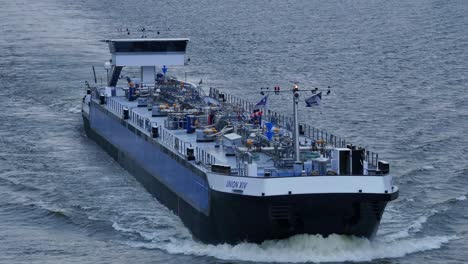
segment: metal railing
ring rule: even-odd
[[[198,147],[196,147],[195,150],[195,159],[205,165],[208,166],[215,164],[216,164],[216,158],[212,155],[206,151]]]
[[[107,97],[107,103],[106,103],[109,108],[115,113],[119,116],[121,117],[123,114],[123,110],[124,106],[119,102],[115,100],[111,97]]]
[[[167,129],[159,126],[160,130],[160,142],[172,149],[176,151],[185,157],[187,156],[187,149],[192,147],[192,143],[184,141],[177,137],[173,134]],[[216,159],[214,155],[212,155],[206,151],[198,147],[195,147],[194,152],[195,160],[206,166],[209,166],[216,163]]]
[[[345,148],[347,144],[346,140],[325,130],[319,129],[304,123],[302,123],[302,129],[300,134],[312,140],[317,141],[319,140],[334,147],[341,148]],[[210,87],[209,96],[219,100],[224,98],[223,102],[242,107],[248,114],[252,113],[254,109],[254,105],[246,100],[220,91],[216,88]],[[294,119],[290,116],[286,116],[271,110],[267,110],[264,116],[265,119],[289,130],[292,130],[294,126]],[[366,160],[370,163],[368,165],[377,166],[378,160],[378,154],[370,151],[366,151]]]
[[[305,136],[312,140],[320,140],[335,147],[346,147],[347,143],[345,140],[324,130],[319,129],[303,123],[301,131],[301,135]],[[182,155],[187,156],[187,147],[192,147],[191,143],[183,141],[175,136],[164,128],[160,126],[161,132],[161,142],[167,146],[175,150]],[[210,87],[210,97],[221,99],[220,94],[224,94],[224,102],[240,107],[248,113],[252,112],[254,108],[254,105],[246,100],[237,97],[226,93],[221,93],[218,89]],[[278,125],[290,129],[293,127],[293,121],[292,117],[285,116],[269,109],[265,115],[266,120],[275,122]],[[207,166],[216,163],[216,158],[212,155],[200,148],[196,147],[195,150],[195,156],[196,160]],[[151,121],[148,123],[144,117],[129,109],[129,118],[132,123],[148,131],[152,125]],[[106,105],[115,113],[122,117],[124,105],[108,96]],[[370,151],[366,151],[366,158],[370,165],[377,166],[378,160],[378,154]]]
[[[145,121],[146,117],[144,117],[137,113],[132,111],[132,109],[131,108],[129,112],[130,118],[131,123],[132,123],[141,128],[145,129],[146,123]]]
[[[167,129],[159,125],[160,133],[159,140],[161,143],[185,157],[187,156],[187,149],[192,147],[192,143],[184,141],[173,134]],[[157,125],[157,123],[151,121],[147,118],[135,112],[134,113],[130,107],[129,109],[129,122],[139,127],[148,132],[151,132],[151,128],[153,125]],[[195,150],[195,160],[206,166],[209,166],[216,163],[216,159],[215,156],[210,154],[206,151],[200,148],[196,147]],[[124,116],[123,115],[123,111],[124,105],[119,102],[111,97],[108,97],[106,103],[109,109],[120,117]]]

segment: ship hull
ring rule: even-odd
[[[265,240],[286,238],[298,234],[319,234],[326,237],[331,234],[352,235],[361,237],[372,238],[376,233],[383,213],[388,200],[392,200],[396,197],[389,194],[380,195],[346,194],[312,194],[272,196],[268,197],[246,196],[212,191],[212,211],[217,233],[216,242],[227,241],[231,242],[242,241],[261,242]]]
[[[110,142],[91,127],[88,118],[83,116],[85,131],[88,137],[95,141],[101,147],[125,169],[133,175],[137,181],[141,183],[145,189],[175,214],[178,215],[184,224],[191,232],[195,238],[207,243],[212,243],[216,241],[220,241],[213,232],[212,227],[214,223],[213,218],[193,206],[165,184],[158,175],[155,175],[142,167],[138,161]]]
[[[190,230],[196,239],[206,243],[235,243],[243,241],[260,242],[265,240],[286,238],[296,234],[318,234],[326,236],[332,234],[339,234],[352,235],[371,238],[375,235],[387,202],[394,199],[398,196],[398,192],[390,194],[365,194],[361,193],[343,194],[307,194],[268,196],[261,197],[222,192],[208,189],[206,194],[202,195],[206,201],[205,210],[201,210],[192,203],[188,202],[186,197],[170,188],[164,181],[162,175],[145,169],[139,160],[117,145],[112,143],[104,136],[94,129],[87,116],[83,114],[84,126],[87,135],[96,142],[123,167],[133,175],[145,188],[149,192],[163,204],[175,213]],[[174,167],[181,166],[174,160]]]

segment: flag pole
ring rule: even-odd
[[[298,88],[297,84],[294,85],[293,94],[294,92],[293,101],[294,123],[294,135],[296,163],[300,163],[300,156],[299,137],[299,132],[298,113],[298,107],[299,97]]]
[[[300,156],[300,147],[299,143],[300,139],[299,132],[298,109],[299,105],[298,106],[299,100],[299,92],[311,92],[315,94],[314,96],[319,96],[319,102],[317,103],[320,107],[320,103],[322,91],[316,94],[319,90],[319,88],[309,89],[301,89],[300,91],[297,82],[294,82],[293,89],[292,88],[293,96],[293,136],[295,156],[295,163],[301,163]],[[268,98],[269,93],[279,94],[281,92],[289,92],[289,90],[279,91],[279,87],[275,87],[275,91],[268,91],[268,87],[264,89],[262,86],[261,90],[262,90],[260,94],[265,95],[265,93],[268,93],[264,98],[266,102],[263,107],[265,114],[268,110],[268,106],[269,102],[267,98]],[[327,90],[326,95],[330,94],[330,89]],[[256,106],[260,103],[259,101]],[[308,104],[310,103],[305,102]],[[270,121],[271,123],[271,116]],[[287,123],[287,121],[284,122]],[[281,117],[280,118],[281,121]]]
[[[269,94],[267,94],[267,101],[265,105],[264,111],[265,119],[266,121],[271,122],[271,117],[267,118],[268,109],[269,107],[269,102],[268,98]]]

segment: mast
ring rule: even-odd
[[[292,89],[293,95],[293,118],[294,126],[292,130],[293,134],[295,157],[295,163],[303,163],[300,159],[300,149],[299,140],[300,136],[299,129],[298,110],[299,106],[299,92],[312,92],[313,96],[317,96],[321,99],[320,91],[319,95],[315,94],[319,91],[319,88],[311,89],[305,89],[299,90],[298,82],[295,82]],[[281,92],[279,86],[275,86],[273,91],[268,91],[269,87],[261,88],[261,95],[265,95],[265,93],[273,93],[278,94]],[[307,105],[309,108],[312,104],[319,105],[320,101],[315,100],[314,102],[307,103],[307,100],[312,100],[312,97],[306,100]],[[331,93],[329,89],[326,93],[327,95]],[[283,91],[288,93],[288,90]]]
[[[298,113],[298,104],[299,100],[298,85],[294,84],[293,92],[294,94],[293,99],[293,103],[294,123],[294,137],[295,155],[296,163],[300,163],[300,157],[299,138],[299,132]]]

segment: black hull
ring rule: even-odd
[[[298,234],[319,234],[325,236],[332,234],[352,235],[362,237],[372,238],[376,233],[384,210],[388,200],[397,198],[389,195],[343,194],[320,194],[290,195],[267,197],[261,197],[243,196],[218,192],[212,192],[212,212],[216,221],[217,234],[220,241],[234,241],[245,240],[255,242],[261,242],[265,240],[286,238]]]
[[[326,236],[332,234],[339,234],[352,235],[371,238],[376,234],[384,209],[388,201],[396,199],[399,193],[387,194],[316,194],[255,197],[221,192],[211,190],[210,196],[210,208],[209,216],[197,210],[172,191],[154,176],[143,169],[136,160],[125,154],[100,135],[90,128],[89,120],[83,115],[85,130],[88,136],[98,143],[111,156],[123,167],[127,170],[154,196],[163,204],[173,211],[191,231],[195,238],[207,243],[235,243],[243,241],[260,242],[265,240],[286,238],[296,234],[320,234]]]

